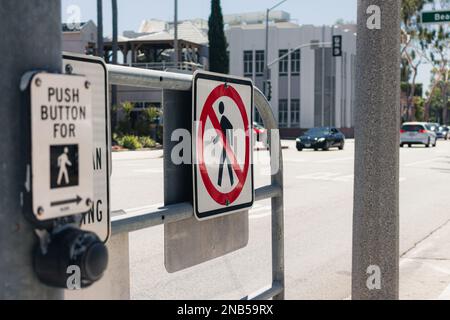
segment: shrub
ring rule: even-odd
[[[138,138],[140,144],[145,148],[154,148],[156,146],[156,142],[152,139],[146,136],[142,136]]]
[[[127,149],[132,150],[140,149],[143,147],[141,143],[139,142],[139,138],[135,136],[131,135],[126,135],[120,139],[119,144],[123,147]]]

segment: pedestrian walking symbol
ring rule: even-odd
[[[197,72],[194,78],[194,98],[193,119],[194,123],[193,156],[194,205],[196,217],[201,220],[246,209],[252,206],[254,198],[252,154],[252,122],[253,100],[253,86],[251,81],[247,79],[231,77],[224,77],[214,74],[203,72]]]
[[[69,151],[68,147],[65,147],[64,150],[63,154],[60,155],[57,160],[59,169],[57,184],[59,186],[61,186],[63,177],[65,180],[65,185],[69,184],[70,180],[69,182],[68,171],[67,166],[72,166],[72,164],[69,159],[68,155]]]
[[[230,184],[233,185],[234,183],[234,179],[231,160],[229,158],[227,154],[226,147],[224,146],[228,145],[233,146],[233,127],[231,123],[228,118],[224,114],[225,110],[225,106],[223,102],[219,102],[219,111],[222,116],[221,121],[220,119],[220,124],[222,135],[225,139],[225,143],[223,144],[220,161],[219,168],[218,182],[218,186],[222,186],[223,173],[225,162],[227,162],[228,174],[229,174]],[[218,143],[220,139],[220,135],[218,135],[214,141],[215,144]]]
[[[78,186],[79,182],[78,152],[78,145],[55,145],[50,147],[50,160],[51,184],[51,188],[54,189],[68,187]]]

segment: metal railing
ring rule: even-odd
[[[204,66],[203,65],[192,62],[188,62],[184,61],[186,62],[181,62],[177,63],[173,62],[160,62],[138,63],[132,63],[130,66],[132,67],[151,70],[156,70],[163,71],[172,69],[175,70],[191,71],[193,72],[197,70],[203,70]]]
[[[260,90],[255,87],[254,90],[256,107],[267,129],[273,133],[269,135],[269,145],[272,173],[271,184],[255,190],[255,202],[267,199],[272,199],[271,207],[272,213],[271,221],[272,241],[272,284],[271,288],[251,299],[260,300],[273,299],[280,300],[284,299],[285,282],[284,267],[284,226],[283,193],[283,166],[281,144],[277,124],[269,103]],[[131,232],[190,218],[194,215],[192,203],[180,203],[163,207],[152,211],[135,213],[125,210],[116,211],[112,213],[112,235]],[[156,89],[166,89],[184,91],[190,91],[192,87],[192,76],[188,75],[113,65],[108,65],[110,84],[142,87]],[[248,296],[242,299],[249,299]]]

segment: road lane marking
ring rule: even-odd
[[[298,163],[302,163],[309,162],[305,159],[298,159],[290,158],[286,158],[282,160],[285,162]]]
[[[156,169],[143,169],[133,170],[134,173],[144,173],[157,174],[161,174],[163,173],[163,169],[158,168]]]
[[[418,165],[425,164],[433,162],[440,160],[444,160],[446,159],[442,157],[438,157],[436,158],[420,161],[409,163],[404,165],[404,167],[412,167]]]
[[[322,164],[327,163],[331,163],[343,161],[354,160],[354,157],[347,157],[343,158],[337,158],[325,160],[317,161],[317,163],[321,163]]]
[[[340,182],[353,182],[354,180],[354,175],[352,174],[348,175],[344,175],[341,173],[322,172],[318,172],[314,173],[297,176],[296,179],[305,180],[327,181]],[[407,180],[405,177],[400,177],[398,182],[403,182]]]

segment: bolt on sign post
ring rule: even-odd
[[[400,69],[400,1],[370,0],[358,0],[358,22],[356,78],[355,157],[354,213],[353,224],[352,299],[398,299],[399,283],[399,143]]]
[[[31,200],[24,197],[28,184],[31,137],[27,129],[30,121],[29,108],[29,97],[20,91],[20,82],[23,75],[30,70],[45,70],[49,72],[61,72],[61,6],[59,0],[2,0],[0,7],[0,28],[9,32],[2,32],[2,40],[8,43],[0,52],[0,107],[2,115],[0,119],[0,130],[2,138],[2,151],[0,155],[0,189],[2,193],[0,201],[0,299],[62,299],[62,290],[45,286],[39,282],[32,268],[32,249],[37,241],[33,229],[22,213],[26,207],[31,210]]]

